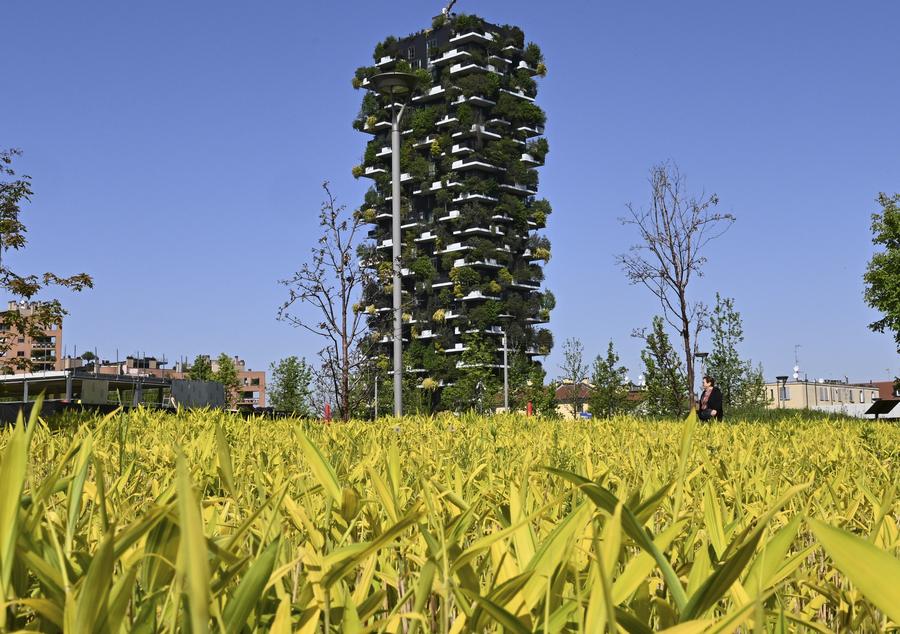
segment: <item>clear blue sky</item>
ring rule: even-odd
[[[304,259],[316,235],[321,180],[329,179],[339,197],[351,207],[359,203],[367,183],[350,177],[368,138],[350,128],[361,97],[349,84],[355,67],[371,62],[372,46],[389,33],[404,35],[429,24],[442,3],[405,0],[390,2],[45,2],[6,0],[2,6],[4,80],[0,105],[0,145],[26,151],[17,167],[33,176],[36,196],[24,212],[31,244],[10,261],[22,271],[91,272],[97,288],[78,296],[61,296],[70,311],[64,339],[69,352],[97,347],[105,358],[141,351],[175,359],[203,352],[240,354],[256,369],[290,353],[312,357],[320,343],[274,318],[285,291],[276,284]],[[679,163],[694,190],[715,191],[739,222],[709,250],[709,272],[694,291],[709,302],[717,291],[735,298],[746,325],[745,355],[764,364],[767,376],[789,372],[798,343],[803,368],[813,377],[883,378],[900,370],[892,339],[866,330],[876,315],[863,304],[861,276],[872,250],[868,223],[878,191],[900,191],[900,3],[795,0],[791,2],[560,2],[459,0],[456,9],[521,26],[544,50],[550,74],[541,84],[539,101],[548,113],[549,155],[540,190],[555,206],[547,230],[555,248],[546,278],[559,303],[550,323],[558,344],[547,365],[555,377],[563,339],[577,335],[592,356],[613,339],[636,378],[640,344],[628,336],[634,327],[648,324],[658,307],[644,289],[629,286],[612,260],[635,236],[618,222],[628,200],[641,205],[648,198],[647,170],[669,157]]]

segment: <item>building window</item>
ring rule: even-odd
[[[256,386],[260,385],[260,379],[258,378],[252,378],[249,385]]]
[[[828,389],[826,388],[820,387],[819,390],[819,400],[824,401],[828,401]]]
[[[22,350],[18,351],[17,352],[17,357],[24,357],[25,355],[24,351],[20,351]]]
[[[854,394],[852,389],[851,389],[849,390],[848,391],[848,399],[850,403],[854,403]]]
[[[407,52],[407,56],[409,60],[411,60],[415,58],[416,54],[415,47],[409,47]]]
[[[780,399],[784,401],[789,400],[790,400],[790,389],[786,386],[782,386],[780,389]]]
[[[770,389],[769,392],[769,399],[770,401],[774,401],[774,389]]]

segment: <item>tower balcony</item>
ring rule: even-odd
[[[463,76],[475,72],[488,72],[496,74],[500,74],[497,68],[490,64],[482,65],[475,63],[470,63],[466,64],[458,63],[451,66],[450,71],[451,76]]]
[[[531,190],[526,186],[518,184],[501,184],[500,188],[511,193],[528,196],[536,195],[536,190]]]
[[[492,118],[486,122],[486,125],[494,127],[510,127],[511,123],[505,119],[501,118]]]
[[[470,349],[460,342],[456,342],[453,347],[444,349],[443,352],[446,354],[462,353]]]
[[[530,76],[534,77],[534,76],[538,75],[538,70],[528,65],[524,60],[520,60],[516,68],[517,71],[524,70],[528,72]]]
[[[495,41],[495,36],[491,33],[485,33],[474,31],[470,31],[465,33],[461,33],[450,38],[450,44],[457,45],[471,43],[475,43],[488,44]]]
[[[532,126],[522,126],[517,128],[517,132],[527,138],[543,135],[544,133],[544,126],[538,125]]]
[[[468,262],[464,259],[458,259],[454,261],[454,268],[473,267],[498,268],[502,268],[502,266],[496,259],[490,258],[486,258],[482,260],[470,262]]]
[[[399,60],[394,56],[389,56],[382,56],[375,65],[377,67],[382,71],[388,70],[396,64]]]
[[[418,149],[426,148],[431,146],[435,140],[439,139],[436,135],[429,134],[426,138],[421,141],[414,143],[414,147]]]
[[[509,285],[513,288],[532,291],[539,291],[541,287],[539,282],[531,281],[515,281]]]
[[[503,235],[502,233],[497,233],[490,228],[480,227],[472,227],[462,230],[457,230],[453,232],[453,235],[482,235],[486,236]]]
[[[508,67],[512,62],[511,60],[500,55],[496,54],[492,54],[488,56],[488,61],[501,66]]]
[[[439,128],[447,126],[458,123],[459,121],[457,117],[447,114],[441,119],[435,123],[435,126]]]
[[[448,211],[447,214],[438,218],[438,222],[446,222],[460,218],[461,214],[459,210],[454,209]]]
[[[524,100],[529,102],[533,102],[536,100],[532,97],[531,97],[524,92],[520,90],[516,91],[512,91],[507,89],[500,89],[500,93],[505,93]]]
[[[471,136],[479,136],[483,138],[498,140],[502,138],[502,135],[487,130],[484,125],[477,124],[473,124],[470,129],[453,133],[452,138],[456,139],[465,138]]]
[[[470,291],[468,294],[460,298],[459,301],[464,302],[485,301],[490,300],[499,301],[500,297],[492,295],[486,295],[480,291]]]
[[[459,155],[466,154],[474,152],[474,149],[465,144],[454,144],[451,149],[451,154],[455,155]]]
[[[366,132],[372,134],[377,134],[383,131],[391,129],[391,121],[377,121],[374,125],[370,126],[367,125],[362,129]]]
[[[463,160],[465,159],[453,161],[451,169],[456,171],[479,170],[497,173],[506,171],[505,169],[484,161],[476,160]]]
[[[539,161],[539,160],[529,153],[523,153],[521,156],[520,161],[525,164],[534,167],[538,167],[544,165],[543,161]]]
[[[392,146],[383,146],[375,155],[376,158],[380,158],[392,155]]]
[[[393,249],[393,239],[386,239],[376,245],[376,249]],[[401,247],[405,246],[405,243],[401,243]]]
[[[444,52],[441,56],[431,61],[432,65],[439,66],[452,62],[459,62],[473,56],[467,51],[458,48],[454,48]]]
[[[401,173],[400,178],[400,182],[403,183],[412,180],[412,178],[411,174],[407,173]],[[393,185],[393,179],[392,179],[388,182]]]
[[[446,90],[443,86],[435,86],[429,89],[422,94],[412,97],[412,103],[422,103],[437,100],[444,96]]]
[[[419,237],[414,239],[414,242],[419,243],[423,243],[436,240],[437,236],[430,231],[427,231],[422,233]]]
[[[461,252],[470,251],[472,247],[464,245],[461,243],[455,243],[448,245],[443,249],[434,252],[437,254],[443,254]]]
[[[467,103],[483,107],[491,107],[496,105],[496,102],[479,95],[474,95],[467,98],[463,95],[460,95],[460,96],[450,104],[457,106]]]
[[[428,194],[436,192],[444,187],[442,181],[434,181],[431,186],[427,188],[413,191],[413,195],[419,195]],[[449,189],[455,188],[461,186],[461,183],[451,181],[446,184],[446,188]]]
[[[487,202],[498,202],[498,198],[478,193],[471,193],[467,192],[461,194],[451,201],[455,203],[461,203],[478,201]]]
[[[379,174],[387,174],[387,170],[383,168],[379,167],[371,166],[367,166],[364,171],[363,176],[373,178]]]

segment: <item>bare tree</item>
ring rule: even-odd
[[[356,255],[357,235],[362,229],[364,220],[356,214],[347,213],[345,205],[338,206],[327,181],[322,184],[326,196],[320,211],[320,222],[323,232],[316,247],[311,250],[311,262],[304,263],[291,277],[279,282],[289,288],[289,296],[278,312],[278,318],[326,339],[326,345],[320,353],[322,364],[319,377],[327,386],[327,391],[335,396],[339,415],[344,420],[348,419],[352,410],[351,397],[351,380],[353,372],[364,359],[364,355],[353,353],[364,333],[362,314],[356,302],[361,289],[367,281],[368,273],[361,265]],[[293,312],[298,303],[311,305],[319,318],[309,320]]]
[[[628,253],[617,256],[617,261],[632,284],[643,284],[660,300],[665,320],[680,335],[691,406],[695,405],[693,362],[698,336],[707,323],[708,309],[704,302],[688,300],[688,288],[693,277],[701,277],[707,260],[705,249],[710,242],[724,233],[735,220],[733,215],[715,211],[720,199],[714,194],[708,196],[702,193],[697,199],[686,192],[685,179],[673,161],[654,166],[650,171],[651,201],[648,209],[637,209],[631,204],[626,205],[630,216],[620,219],[623,224],[637,227],[641,243],[632,246]]]
[[[571,388],[572,408],[573,418],[577,419],[581,411],[583,403],[588,400],[585,393],[586,387],[585,383],[589,377],[589,367],[584,358],[584,348],[582,342],[576,338],[569,338],[564,342],[563,351],[563,363],[559,366],[563,373],[561,378],[572,383]]]

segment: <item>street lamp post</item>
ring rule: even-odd
[[[508,358],[507,335],[504,330],[502,335],[503,351],[503,368],[504,390],[504,413],[509,413],[509,394],[508,371]]]
[[[402,308],[401,277],[401,231],[400,200],[401,196],[400,147],[401,132],[400,124],[406,105],[405,101],[400,104],[399,111],[396,106],[397,98],[406,99],[415,88],[418,79],[413,73],[397,72],[389,72],[375,75],[369,79],[374,89],[390,99],[392,116],[391,134],[392,150],[392,276],[393,342],[393,359],[394,415],[399,417],[403,414],[402,393]]]

